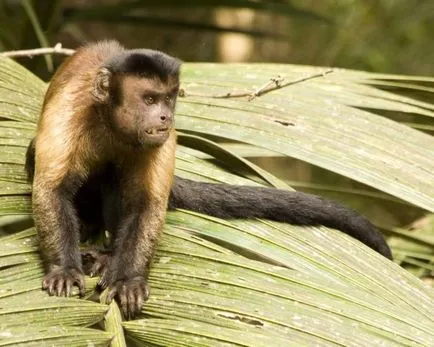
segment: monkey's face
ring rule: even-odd
[[[157,78],[147,78],[128,75],[118,78],[115,84],[112,111],[110,122],[113,130],[126,142],[135,146],[148,147],[154,147],[162,145],[168,138],[171,131],[174,125],[174,110],[179,87],[179,82],[177,78],[169,78],[164,82]]]

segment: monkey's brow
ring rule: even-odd
[[[145,94],[153,95],[157,96],[161,96],[174,94],[178,92],[179,86],[180,85],[176,85],[171,88],[146,88],[142,89],[142,92]]]

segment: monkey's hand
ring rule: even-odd
[[[67,297],[71,296],[72,288],[74,284],[79,288],[80,296],[85,295],[84,277],[81,271],[77,269],[73,268],[66,268],[57,266],[51,270],[44,278],[42,284],[42,288],[47,291],[49,295],[65,296]]]
[[[104,276],[109,266],[112,255],[112,251],[104,250],[89,249],[81,252],[83,267],[85,274],[91,277],[100,276]]]
[[[122,311],[124,316],[127,320],[134,319],[140,312],[143,304],[147,299],[149,295],[149,288],[146,279],[141,276],[137,276],[130,279],[124,279],[115,281],[114,283],[108,286],[109,290],[107,298],[107,303],[108,303],[115,299],[119,305]]]

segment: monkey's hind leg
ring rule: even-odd
[[[103,172],[94,179],[89,181],[89,185],[82,190],[81,198],[76,201],[81,205],[78,208],[84,218],[84,228],[91,227],[97,223],[99,236],[103,237],[105,232],[109,232],[109,240],[104,242],[104,246],[98,247],[92,247],[82,251],[83,268],[85,273],[91,277],[98,276],[103,277],[110,265],[111,259],[113,255],[113,241],[116,237],[116,231],[119,226],[121,198],[117,170],[109,164]],[[89,226],[88,222],[95,223]]]

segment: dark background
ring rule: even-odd
[[[11,50],[40,47],[42,41],[30,19],[33,15],[38,19],[45,42],[51,45],[61,41],[64,47],[75,48],[85,42],[107,38],[116,38],[128,47],[145,47],[163,50],[186,61],[215,61],[272,62],[343,67],[377,72],[425,75],[432,76],[434,72],[434,1],[430,0],[285,0],[265,1],[236,0],[206,1],[155,0],[141,1],[95,0],[32,1],[28,0],[1,0],[0,5],[0,50]],[[30,61],[24,58],[23,63],[43,77],[48,77],[43,58],[35,58]]]

